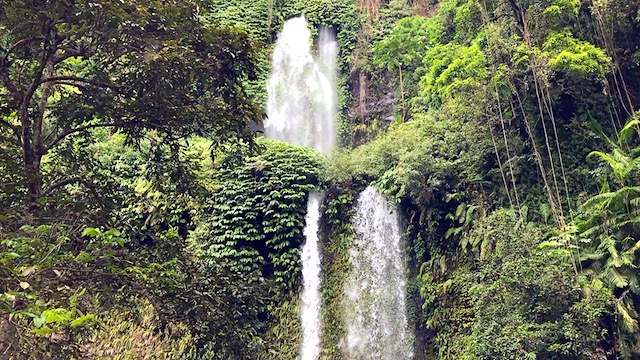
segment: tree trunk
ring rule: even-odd
[[[21,108],[20,115],[22,127],[22,135],[23,161],[24,169],[27,185],[27,202],[30,203],[34,202],[39,196],[41,194],[42,182],[40,170],[40,164],[42,155],[37,151],[36,144],[37,142],[33,140],[33,135],[31,131],[31,120],[28,113],[27,107],[24,104]]]
[[[24,169],[27,180],[28,198],[28,202],[34,202],[40,196],[42,188],[42,181],[40,171],[40,160],[39,156],[35,156],[28,158],[25,153],[25,164]]]
[[[49,59],[42,66],[41,71],[36,77],[27,96],[23,99],[23,103],[20,110],[20,117],[22,125],[22,135],[24,168],[27,181],[28,196],[27,201],[32,204],[42,194],[41,160],[44,153],[43,136],[43,126],[47,102],[50,95],[52,84],[51,82],[45,83],[40,98],[38,102],[37,113],[33,119],[30,116],[28,109],[30,101],[35,93],[43,71],[45,72],[47,78],[54,75],[54,65],[53,61]]]
[[[402,69],[400,65],[399,67],[399,71],[400,89],[401,93],[402,109],[402,121],[404,124],[406,116],[406,111],[405,98],[403,81],[402,74]]]

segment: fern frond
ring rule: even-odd
[[[602,252],[582,252],[580,255],[578,260],[581,262],[590,261],[596,261],[604,259],[606,253]]]
[[[619,143],[621,147],[624,143],[628,143],[631,140],[634,133],[640,122],[638,119],[630,119],[625,125],[619,133]]]
[[[638,331],[638,322],[636,318],[631,315],[632,310],[628,306],[624,300],[622,301],[616,301],[616,309],[621,319],[621,324],[622,328],[626,330],[627,332],[634,333]]]
[[[613,197],[615,197],[615,192],[606,192],[594,196],[590,198],[582,205],[584,210],[591,210],[597,208],[601,208],[606,207]]]
[[[618,146],[617,142],[613,141],[611,138],[606,135],[602,127],[599,122],[598,123],[595,119],[591,118],[591,122],[590,120],[592,130],[595,132],[597,136],[603,139],[610,145],[614,147]]]
[[[606,267],[602,273],[602,277],[605,281],[607,283],[617,288],[623,288],[628,286],[628,281],[626,277],[622,274],[615,268],[611,267]]]

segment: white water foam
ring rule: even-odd
[[[345,290],[347,296],[345,309],[347,333],[346,344],[349,359],[370,360],[407,360],[412,358],[412,336],[408,324],[406,302],[406,273],[398,214],[389,208],[386,201],[373,186],[368,186],[360,195],[357,201],[356,213],[353,219],[354,238],[350,254],[350,260],[353,270],[346,283]]]

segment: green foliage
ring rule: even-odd
[[[322,208],[323,212],[321,227],[321,238],[319,244],[323,268],[323,279],[320,296],[322,304],[321,311],[321,321],[323,325],[323,331],[320,358],[324,360],[343,359],[341,344],[345,336],[344,310],[345,286],[347,275],[351,270],[349,256],[352,238],[351,219],[354,213],[353,208],[358,191],[362,188],[349,180],[335,185],[326,189]]]
[[[578,217],[573,221],[569,241],[580,245],[580,261],[585,273],[591,274],[601,280],[616,296],[616,316],[614,321],[617,327],[617,344],[623,356],[628,359],[637,354],[640,340],[636,335],[638,331],[638,309],[640,298],[640,280],[637,269],[640,264],[640,242],[639,223],[640,188],[636,185],[638,177],[638,159],[639,147],[629,149],[626,144],[632,140],[630,130],[638,126],[638,121],[633,119],[620,131],[618,143],[606,138],[612,148],[611,152],[594,151],[589,155],[599,157],[603,165],[609,169],[609,174],[605,179],[601,193],[586,200],[579,209]]]
[[[299,356],[301,340],[300,321],[300,315],[299,306],[295,304],[300,302],[296,299],[298,301],[292,302],[286,301],[273,305],[276,307],[269,312],[275,317],[275,323],[269,330],[266,336],[266,344],[264,353],[260,355],[260,359],[271,359],[275,360],[284,359],[295,359]]]
[[[329,179],[350,174],[367,179],[373,179],[384,193],[394,199],[410,199],[417,205],[422,206],[426,209],[433,200],[444,200],[448,193],[453,193],[452,185],[472,179],[473,175],[482,162],[487,149],[481,140],[475,138],[478,134],[471,123],[460,123],[434,114],[406,124],[398,124],[374,141],[349,152],[340,155],[334,163],[335,168],[329,170]]]
[[[303,230],[308,192],[316,188],[319,180],[318,156],[313,150],[306,148],[299,148],[273,140],[261,140],[257,144],[265,146],[263,152],[256,156],[250,156],[237,162],[230,158],[223,162],[214,180],[217,185],[212,195],[203,238],[197,241],[207,256],[205,263],[224,263],[233,271],[250,273],[257,270],[265,277],[273,279],[277,285],[284,289],[298,289],[300,273],[300,259],[299,248],[303,240]]]
[[[84,4],[61,1],[35,4],[23,1],[0,1],[0,74],[3,80],[0,102],[3,127],[8,132],[12,144],[21,150],[23,157],[22,165],[31,202],[67,184],[83,184],[83,178],[71,178],[57,171],[49,179],[42,171],[48,159],[46,155],[55,149],[79,160],[89,160],[65,152],[79,153],[65,143],[84,136],[88,143],[92,129],[105,127],[117,129],[127,134],[131,143],[137,143],[151,130],[176,153],[179,149],[179,139],[195,134],[209,137],[221,142],[238,137],[250,139],[246,125],[250,120],[261,120],[261,112],[245,94],[242,81],[254,77],[254,52],[246,33],[235,29],[204,25],[198,16],[199,2],[195,1],[100,1]],[[61,163],[49,163],[51,172]],[[56,177],[62,177],[60,181],[42,183]],[[32,22],[24,22],[25,18],[38,19]]]
[[[68,250],[74,247],[80,247],[84,249],[83,253],[99,262],[110,256],[118,245],[104,243],[96,244],[89,250],[86,245],[70,237],[72,229],[63,225],[41,225],[36,227],[24,225],[16,232],[7,233],[0,229],[0,284],[4,293],[0,293],[0,312],[5,314],[0,321],[0,326],[3,330],[0,341],[4,349],[19,358],[66,355],[71,356],[81,351],[79,344],[93,328],[97,321],[94,308],[89,300],[87,289],[99,284],[89,282],[83,271],[87,269],[86,263],[75,258],[74,253]],[[73,283],[68,283],[68,275],[74,272],[77,276]],[[101,275],[96,274],[94,281],[100,282]]]
[[[328,169],[328,184],[322,207],[323,308],[322,359],[342,359],[344,277],[349,271],[352,205],[359,189],[373,182],[390,198],[398,201],[408,223],[411,275],[422,269],[407,292],[421,291],[417,349],[433,348],[433,358],[468,359],[487,358],[589,359],[638,356],[639,252],[637,115],[623,127],[621,121],[637,107],[639,7],[635,0],[392,1],[208,1],[30,2],[0,1],[0,173],[0,315],[0,357],[27,358],[113,357],[117,358],[292,359],[298,355],[299,337],[300,246],[308,191],[318,189],[324,168],[314,151],[267,140],[252,141],[244,125],[262,117],[254,103],[264,103],[269,48],[285,20],[304,13],[313,31],[321,24],[335,28],[340,45],[340,108],[357,98],[358,108],[340,115],[345,144],[360,143],[378,134],[376,139],[360,147],[335,154]],[[557,184],[568,225],[545,237],[553,212],[543,193]],[[591,172],[583,159],[595,146],[594,132],[611,148],[592,152],[587,161],[603,163]],[[402,99],[405,124],[384,122]],[[27,208],[21,206],[30,194],[40,198]],[[571,215],[569,204],[584,203]],[[614,140],[603,135],[623,129]],[[549,172],[544,186],[540,167]],[[500,209],[509,202],[513,210]]]
[[[424,305],[427,327],[436,332],[434,342],[438,359],[498,359],[505,358],[526,359],[533,358],[556,359],[589,359],[596,354],[598,343],[605,335],[599,324],[601,316],[612,309],[611,293],[600,282],[581,277],[576,278],[565,254],[541,250],[537,246],[543,238],[542,229],[534,224],[521,224],[515,212],[500,209],[475,224],[467,242],[481,244],[482,252],[476,252],[471,263],[464,261],[449,265],[449,270],[444,273],[437,269],[423,272],[421,293],[425,300]]]
[[[544,43],[542,49],[549,58],[548,63],[551,68],[565,73],[573,77],[587,77],[592,76],[596,78],[603,79],[605,75],[609,70],[611,60],[602,49],[598,48],[590,43],[576,39],[572,35],[568,30],[551,34]]]
[[[423,87],[420,100],[437,107],[444,103],[446,99],[455,96],[464,96],[463,94],[473,93],[488,77],[485,58],[477,42],[476,43],[468,47],[464,47],[451,44],[435,46],[432,50],[427,53],[423,60],[424,64],[428,67],[425,75],[420,82]]]
[[[433,23],[420,16],[404,18],[398,21],[390,35],[375,43],[374,46],[374,63],[378,66],[387,68],[391,70],[401,67],[410,70],[417,68],[422,61],[424,54],[428,47],[434,44],[436,36]]]

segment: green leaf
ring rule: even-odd
[[[93,324],[97,322],[97,319],[96,319],[94,314],[87,314],[73,320],[70,324],[71,328],[75,328],[88,326]]]
[[[52,328],[47,327],[44,327],[40,328],[32,329],[30,332],[36,335],[43,336],[49,335],[57,332],[58,330],[56,327]]]
[[[39,328],[43,326],[46,322],[46,318],[45,316],[41,316],[39,317],[35,317],[33,318],[34,326],[37,328]]]
[[[81,251],[76,257],[75,259],[80,262],[89,262],[93,260],[94,260],[94,256],[84,251]]]
[[[97,237],[103,233],[97,228],[87,228],[83,231],[82,235],[84,236],[95,237],[93,238]]]
[[[42,316],[46,318],[46,323],[62,323],[71,321],[73,317],[73,313],[67,309],[61,308],[57,308],[59,309],[47,310],[43,311]]]

